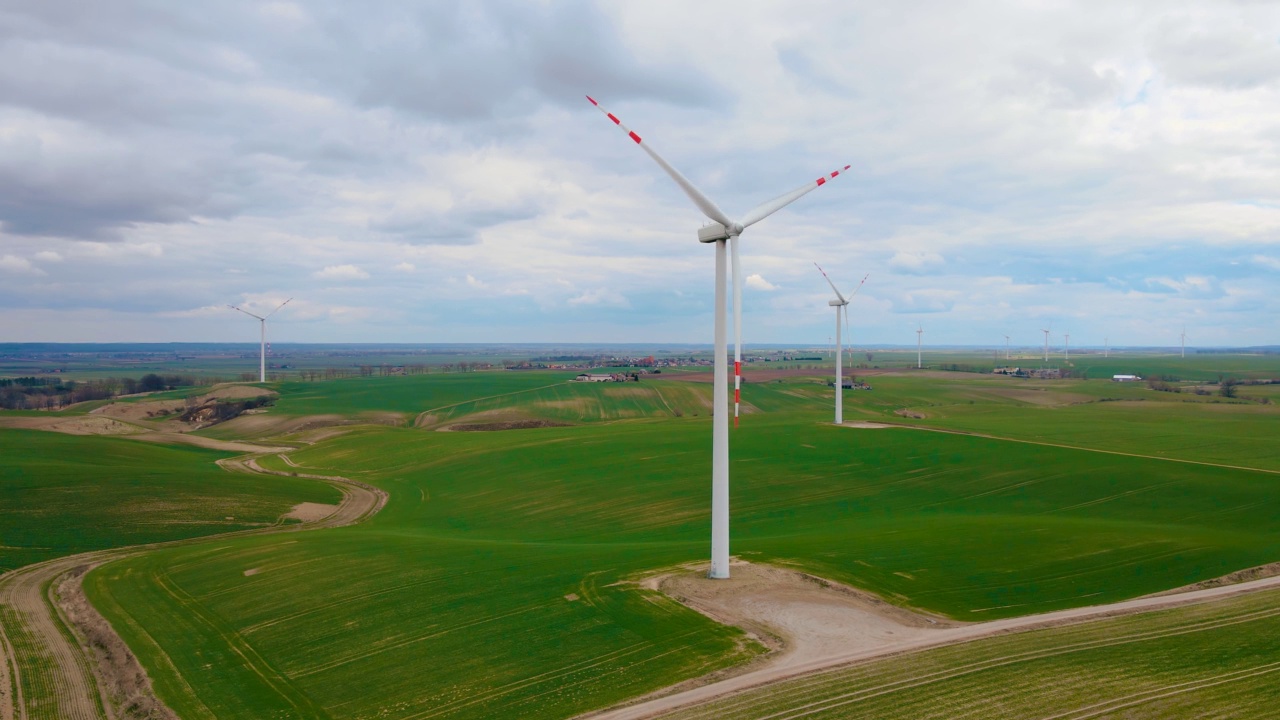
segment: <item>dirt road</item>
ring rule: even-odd
[[[720,592],[723,600],[708,607],[709,594],[701,593],[688,605],[720,621],[729,621],[746,626],[766,625],[790,641],[792,645],[759,668],[734,677],[671,694],[653,696],[630,705],[583,716],[592,720],[636,720],[659,717],[669,712],[764,685],[850,664],[1008,633],[1082,622],[1197,603],[1280,587],[1280,575],[1253,581],[1170,595],[1150,596],[1116,603],[951,627],[922,627],[919,622],[902,620],[856,602],[843,602],[829,597],[819,599],[817,590],[797,590],[794,584],[765,593],[744,585],[741,591]],[[831,642],[832,629],[853,628],[843,644]],[[818,636],[805,630],[819,624],[828,629]],[[727,583],[722,580],[706,580],[705,583]]]
[[[153,717],[176,717],[155,697],[145,673],[111,626],[84,600],[79,581],[84,572],[103,563],[158,547],[207,541],[209,537],[84,553],[28,566],[0,576],[0,720],[111,720],[141,716],[119,710],[126,704]],[[344,493],[339,509],[317,521],[230,533],[222,536],[290,532],[340,526],[361,522],[375,514],[385,505],[388,494],[367,484],[341,477],[297,474],[333,484]],[[226,470],[286,475],[261,468],[252,456],[220,461]]]

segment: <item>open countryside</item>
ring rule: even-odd
[[[734,433],[733,554],[739,580],[698,580],[706,555],[706,440],[711,389],[705,370],[670,368],[636,382],[582,383],[569,371],[500,370],[267,383],[270,403],[197,430],[158,409],[190,398],[254,396],[208,388],[82,404],[52,413],[0,416],[21,480],[6,484],[6,564],[30,574],[47,558],[99,558],[57,567],[83,576],[83,593],[145,669],[154,698],[178,717],[569,717],[632,702],[667,688],[700,688],[687,703],[678,692],[644,713],[760,716],[805,710],[820,696],[839,717],[862,695],[888,699],[856,706],[870,717],[920,715],[892,696],[905,682],[923,708],[935,692],[971,695],[995,680],[968,667],[1001,667],[1025,680],[1008,718],[1053,701],[1080,710],[1105,700],[1090,692],[1074,700],[1029,677],[1082,678],[1108,674],[1097,653],[1142,671],[1107,687],[1117,707],[1224,707],[1268,698],[1267,652],[1240,649],[1231,664],[1197,654],[1197,642],[1237,647],[1234,632],[1265,648],[1269,588],[1118,619],[1086,616],[1046,630],[1038,616],[1223,582],[1257,581],[1277,572],[1280,459],[1267,442],[1280,422],[1267,379],[1279,370],[1269,356],[1196,356],[1173,389],[1101,379],[1040,380],[896,366],[891,352],[882,367],[852,371],[874,389],[845,391],[846,424],[830,424],[830,364],[808,361],[746,373],[743,420]],[[41,611],[66,624],[57,592],[40,607],[6,609],[7,717],[97,717],[114,700],[91,700],[119,684],[91,671],[101,650],[79,649],[81,688],[66,687],[67,660],[45,655],[30,620]],[[386,506],[353,525],[305,530],[340,506],[343,486],[320,478],[339,478],[386,493]],[[698,588],[714,582],[738,583],[783,614],[751,618]],[[942,635],[1025,618],[1015,636],[961,642]],[[924,647],[906,682],[887,627]],[[834,620],[860,630],[823,646],[808,625]],[[1197,668],[1151,665],[1146,659],[1180,648],[1202,659]],[[1155,375],[1172,361],[1151,354],[1116,362]],[[1132,642],[1095,642],[1118,632],[1094,627],[1117,623],[1145,627]],[[53,454],[64,464],[91,457],[93,472],[75,472],[37,460]],[[1233,367],[1237,397],[1221,396],[1217,367]],[[130,428],[96,435],[90,421],[106,416]],[[1190,684],[1172,697],[1154,690],[1185,674]],[[794,614],[815,603],[837,614],[807,620]],[[861,648],[870,655],[840,671],[839,658]],[[846,587],[861,599],[847,608],[832,589]],[[54,478],[83,477],[83,489],[48,484]],[[787,679],[810,665],[815,681]],[[9,572],[0,582],[11,588],[23,573]],[[290,509],[321,511],[292,521]],[[782,572],[760,581],[754,567]],[[91,551],[131,548],[104,559]]]

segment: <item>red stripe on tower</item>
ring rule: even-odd
[[[630,131],[629,136],[638,144],[642,142],[641,138],[634,131]]]
[[[587,95],[586,97],[593,105],[598,106],[598,103],[591,96]]]
[[[817,179],[817,185],[821,186],[821,185],[825,184],[826,180],[826,178],[825,177],[821,177]]]
[[[734,365],[734,369],[735,375],[741,375],[741,361],[735,361]]]

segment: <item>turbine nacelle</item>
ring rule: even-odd
[[[848,300],[841,300],[833,299],[828,301],[829,306],[833,306],[838,307],[848,305]]]
[[[704,243],[710,243],[728,239],[731,235],[730,230],[720,223],[716,222],[712,223],[703,227],[698,230],[698,241]]]

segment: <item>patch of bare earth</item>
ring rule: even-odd
[[[64,417],[60,416],[40,417],[25,416],[0,418],[0,427],[23,429],[31,429],[75,435],[123,435],[145,432],[144,429],[132,424],[121,422],[111,418],[87,415]]]
[[[298,520],[304,522],[314,522],[325,518],[331,515],[339,509],[339,505],[324,504],[307,502],[295,505],[290,512],[282,516],[286,519]]]
[[[841,424],[844,427],[860,429],[882,429],[896,427],[888,424],[865,421],[847,421]]]

